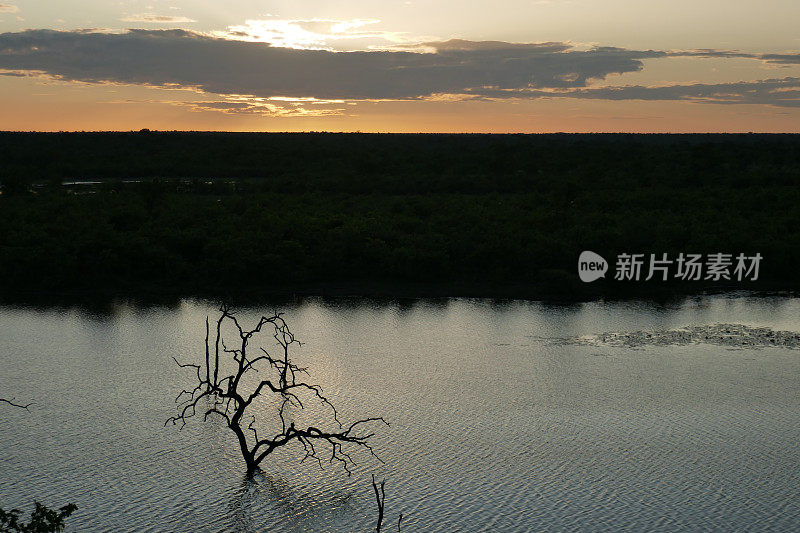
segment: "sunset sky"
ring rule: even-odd
[[[144,128],[164,130],[474,132],[629,131],[637,132],[800,131],[800,3],[796,0],[517,0],[498,1],[414,0],[261,0],[204,0],[82,1],[0,0],[0,130],[130,130]]]

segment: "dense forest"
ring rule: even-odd
[[[194,295],[297,293],[551,297],[577,298],[725,288],[796,288],[800,279],[800,135],[564,135],[445,135],[285,134],[145,132],[123,133],[0,133],[0,290],[4,295],[76,292]],[[763,257],[759,282],[615,282],[612,278],[585,285],[577,277],[577,255],[588,248],[611,260],[619,253],[760,253]]]

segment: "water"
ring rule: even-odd
[[[800,298],[702,297],[667,306],[644,303],[592,303],[564,306],[535,303],[462,300],[386,303],[312,300],[280,308],[304,345],[294,353],[347,419],[380,415],[392,424],[378,429],[374,444],[384,465],[361,453],[351,478],[335,465],[298,464],[296,448],[269,458],[255,481],[247,481],[231,435],[219,421],[194,419],[181,431],[163,422],[175,412],[173,397],[191,381],[191,373],[177,368],[170,356],[185,360],[202,358],[205,315],[216,313],[213,304],[187,300],[172,308],[142,308],[121,304],[105,311],[0,307],[0,392],[34,404],[29,412],[0,405],[0,506],[30,508],[33,498],[55,507],[74,501],[80,508],[68,521],[70,531],[373,531],[376,514],[369,474],[387,479],[386,526],[392,532],[401,511],[404,531],[645,531],[706,530],[795,531],[800,529],[800,350],[789,341],[775,346],[764,340],[773,332],[800,332]],[[241,310],[245,322],[273,308]],[[689,341],[671,342],[678,331],[692,331]],[[721,342],[719,323],[733,328]]]

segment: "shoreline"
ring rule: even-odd
[[[659,304],[706,296],[800,297],[800,286],[788,284],[764,283],[730,285],[708,284],[694,286],[690,284],[652,285],[648,287],[642,284],[614,290],[605,290],[599,285],[593,287],[579,282],[567,290],[542,285],[520,284],[496,285],[369,282],[326,282],[279,286],[265,286],[253,288],[218,288],[205,291],[186,291],[154,287],[136,290],[115,288],[71,289],[48,291],[0,289],[0,305],[12,305],[54,307],[81,305],[101,305],[124,301],[145,306],[174,304],[184,300],[197,300],[230,303],[234,305],[253,305],[320,298],[324,300],[407,301],[453,299],[468,299],[539,302],[556,305],[566,305],[602,301],[641,301]]]

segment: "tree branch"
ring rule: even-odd
[[[15,398],[11,398],[10,400],[4,398],[0,398],[0,402],[9,404],[10,405],[14,407],[20,408],[28,410],[29,406],[34,404],[32,402],[22,405],[24,404],[18,404],[14,402]]]

